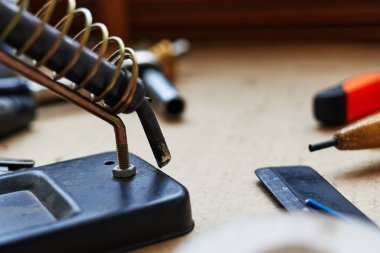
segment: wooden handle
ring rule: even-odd
[[[342,129],[336,133],[335,138],[337,141],[337,148],[341,150],[366,149],[380,147],[380,113],[375,114],[365,118],[354,123]]]

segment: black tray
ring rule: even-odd
[[[137,176],[125,179],[117,179],[112,176],[112,169],[116,160],[115,152],[110,152],[36,168],[10,173],[0,176],[0,252],[119,252],[171,238],[190,232],[193,226],[189,196],[187,189],[162,172],[131,153],[131,161],[137,169]]]

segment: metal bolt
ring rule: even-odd
[[[120,143],[118,144],[117,145],[117,150],[118,160],[119,164],[113,168],[113,176],[117,178],[124,178],[133,176],[136,174],[136,170],[134,166],[130,164],[129,158],[128,145],[127,143]]]

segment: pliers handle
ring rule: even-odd
[[[35,118],[36,110],[36,105],[31,93],[27,85],[27,80],[21,77],[11,77],[0,79],[0,138],[6,137],[10,134],[15,132],[28,126],[31,121]]]

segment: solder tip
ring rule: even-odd
[[[335,146],[337,145],[337,141],[334,137],[333,139],[326,141],[314,144],[310,144],[308,147],[310,152],[312,152],[323,149],[330,147]]]

